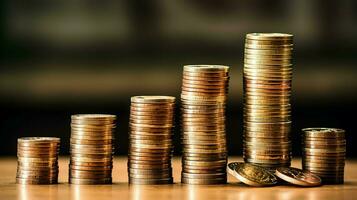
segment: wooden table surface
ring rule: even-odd
[[[115,157],[114,162],[113,179],[114,183],[111,185],[71,185],[67,183],[68,171],[68,157],[60,157],[60,174],[59,178],[60,184],[54,185],[21,185],[15,184],[16,166],[16,157],[4,157],[0,159],[0,200],[9,200],[13,199],[28,200],[38,200],[47,199],[45,200],[59,199],[63,200],[72,199],[78,200],[83,199],[87,200],[114,199],[118,200],[131,199],[139,200],[144,199],[152,199],[156,200],[163,199],[167,200],[170,199],[202,199],[206,200],[213,199],[228,199],[237,200],[242,199],[246,200],[277,199],[319,199],[323,200],[332,199],[357,199],[357,160],[348,160],[346,164],[345,173],[345,185],[326,185],[321,187],[307,188],[297,187],[288,185],[262,188],[250,187],[240,183],[229,175],[228,178],[229,183],[224,185],[204,186],[190,185],[180,184],[180,158],[175,158],[173,161],[174,179],[176,183],[172,185],[128,185],[127,180],[126,157]],[[301,167],[300,160],[296,158],[292,165],[296,167]],[[236,157],[231,157],[229,161],[240,161],[243,159]]]

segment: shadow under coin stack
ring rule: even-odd
[[[116,119],[116,115],[96,114],[82,114],[78,115],[72,115],[71,120],[70,156],[69,173],[69,183],[74,184],[108,184],[112,183],[112,174],[113,162],[112,162],[114,150],[114,137],[113,133],[116,126],[115,123]]]
[[[292,74],[292,46],[293,36],[289,34],[273,33],[252,33],[246,35],[245,47],[243,76],[244,86],[244,128],[243,155],[245,162],[254,164],[274,170],[277,167],[290,166],[291,160],[291,143],[290,139],[291,119],[291,107],[290,103]]]
[[[226,132],[225,134],[225,112],[228,89],[229,77],[229,67],[217,65],[188,65],[183,68],[182,90],[181,97],[182,105],[181,110],[182,116],[181,120],[182,128],[182,145],[183,150],[182,165],[181,182],[187,184],[221,184],[226,183],[227,179],[226,169],[227,161]]]
[[[18,164],[17,171],[16,182],[22,184],[54,184],[58,183],[58,174],[59,170],[58,163],[58,156],[60,145],[60,139],[52,137],[26,137],[18,139],[17,153],[18,159]]]
[[[302,130],[303,134],[302,139],[303,152],[302,165],[303,169],[311,172],[319,176],[322,180],[322,184],[343,184],[344,180],[344,170],[345,164],[346,148],[345,131],[341,129],[331,128],[307,128]]]
[[[169,184],[173,183],[171,160],[173,149],[173,132],[175,97],[167,96],[136,96],[131,98],[130,124],[129,141],[128,172],[129,184]]]

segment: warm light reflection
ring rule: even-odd
[[[72,191],[71,194],[71,198],[74,200],[80,200],[81,198],[81,185],[77,185],[71,184],[70,186]]]
[[[57,184],[51,185],[29,185],[19,184],[18,183],[17,188],[19,191],[18,195],[19,193],[18,199],[21,200],[29,200],[38,199],[42,197],[44,197],[44,199],[49,200],[56,199],[58,195],[58,186]]]
[[[138,185],[129,185],[129,188],[131,192],[129,193],[132,194],[130,197],[131,200],[139,200],[143,199],[144,196],[143,191],[143,187],[144,187],[146,186]]]
[[[17,194],[19,194],[19,198],[17,199],[22,200],[29,200],[29,196],[30,196],[29,194],[28,187],[29,186],[25,185],[18,184],[17,187],[18,188],[20,192]]]

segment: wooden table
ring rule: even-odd
[[[156,200],[163,199],[167,200],[170,199],[202,199],[206,200],[213,199],[228,199],[237,200],[241,199],[248,200],[258,200],[265,199],[269,200],[276,199],[317,199],[321,200],[334,199],[357,199],[357,160],[348,160],[345,169],[345,185],[328,185],[320,187],[310,188],[295,187],[291,185],[262,188],[249,187],[237,182],[234,177],[228,176],[229,183],[225,185],[205,186],[185,185],[180,183],[180,158],[173,159],[174,179],[176,183],[172,185],[149,185],[145,186],[135,185],[128,185],[127,180],[126,157],[115,157],[113,176],[114,183],[111,185],[71,185],[67,183],[68,171],[68,157],[64,157],[60,158],[60,184],[56,185],[21,185],[15,184],[16,164],[16,157],[7,158],[0,158],[0,200],[6,200],[17,199],[24,200],[59,199],[63,200],[72,199],[76,200],[83,199],[87,200],[114,199],[118,200],[133,199],[137,200],[146,199],[152,199]],[[293,161],[293,166],[300,167],[300,160],[297,159]],[[229,161],[241,161],[241,158],[233,157]]]

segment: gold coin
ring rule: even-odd
[[[227,171],[229,172],[236,178],[247,185],[259,187],[266,186],[271,186],[277,184],[277,178],[271,173],[267,170],[261,167],[256,166],[246,163],[236,163],[235,164],[231,164],[227,165],[231,167],[235,170],[231,170]]]
[[[261,40],[276,41],[274,40],[283,41],[291,41],[293,40],[293,36],[292,34],[280,33],[249,33],[247,34],[246,35],[246,39],[253,40]]]

